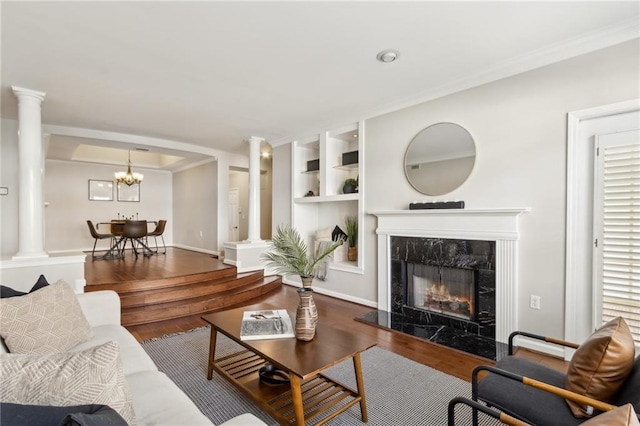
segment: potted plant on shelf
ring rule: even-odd
[[[357,193],[358,191],[358,184],[357,180],[352,178],[349,178],[345,180],[343,187],[343,192],[344,194],[353,193]]]
[[[345,218],[345,233],[347,234],[347,238],[348,248],[347,257],[349,261],[357,261],[358,228],[358,222],[357,217],[353,216],[349,216]]]
[[[321,263],[331,258],[335,250],[343,243],[343,238],[326,245],[321,245],[312,253],[308,250],[307,246],[296,229],[289,225],[279,226],[269,245],[269,250],[260,257],[266,261],[266,266],[271,267],[276,273],[286,275],[300,275],[303,287],[297,290],[301,300],[296,313],[295,335],[300,340],[310,340],[314,337],[318,314],[313,298],[312,282],[317,268]]]

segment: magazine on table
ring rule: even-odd
[[[241,340],[258,340],[267,339],[290,338],[295,337],[292,323],[287,311],[283,309],[277,310],[268,310],[246,311],[243,314],[243,318],[240,333]]]

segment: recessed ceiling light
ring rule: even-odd
[[[399,52],[395,50],[391,49],[387,49],[382,51],[378,53],[376,57],[378,61],[385,63],[388,63],[393,62],[398,59],[399,55]]]

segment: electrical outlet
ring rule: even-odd
[[[530,295],[530,308],[533,309],[537,309],[537,310],[541,309],[541,300],[540,296],[534,295]]]

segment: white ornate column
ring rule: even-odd
[[[260,146],[265,139],[253,136],[249,138],[250,147],[249,164],[249,194],[248,207],[249,211],[248,216],[248,235],[247,242],[257,242],[262,241],[260,237]]]
[[[12,89],[19,102],[19,129],[18,164],[19,170],[18,203],[19,213],[18,236],[18,251],[13,259],[41,257],[48,257],[44,249],[44,224],[43,177],[44,169],[43,160],[43,149],[41,129],[41,104],[45,97],[45,93],[13,86]]]

